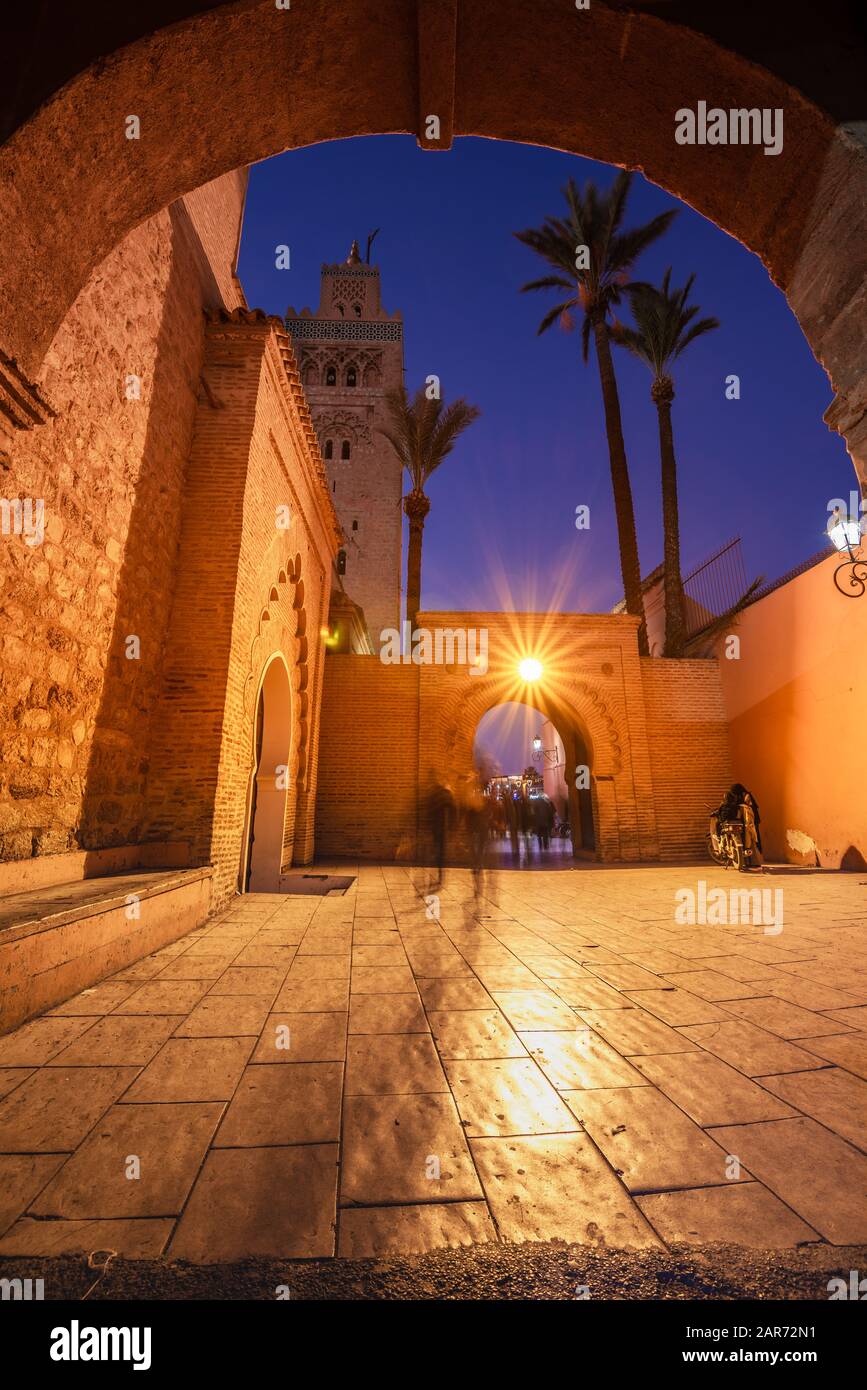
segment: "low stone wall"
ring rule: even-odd
[[[59,1003],[156,950],[178,939],[207,919],[211,902],[211,869],[186,870],[137,890],[139,917],[130,919],[128,894],[113,887],[108,879],[104,896],[70,909],[0,931],[0,1033],[8,1032],[25,1020]]]

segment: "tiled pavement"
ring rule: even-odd
[[[773,1247],[867,1242],[867,886],[864,875],[784,873],[746,880],[711,867],[496,873],[477,904],[466,872],[452,871],[440,896],[440,921],[428,919],[425,870],[365,867],[345,897],[249,896],[190,935],[0,1039],[0,1255],[100,1249],[205,1262],[253,1255],[365,1257],[481,1242],[557,1239],[629,1249],[718,1241]],[[674,917],[674,892],[703,878],[710,886],[783,888],[785,917],[779,935],[751,925],[679,926]]]

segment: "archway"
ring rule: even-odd
[[[537,862],[541,867],[553,867],[576,860],[596,857],[591,754],[587,732],[566,707],[530,699],[493,704],[479,719],[472,738],[475,762],[490,802],[492,860],[502,868]]]
[[[769,71],[708,37],[653,14],[627,12],[597,0],[585,11],[564,0],[539,7],[517,0],[442,0],[355,0],[338,7],[321,0],[303,0],[289,8],[242,0],[208,10],[115,49],[65,84],[16,131],[0,152],[0,227],[6,252],[0,271],[0,297],[8,309],[0,343],[8,419],[22,429],[46,417],[36,385],[47,346],[90,273],[128,231],[184,194],[223,173],[299,145],[363,134],[416,132],[425,147],[445,150],[454,136],[468,134],[542,144],[637,169],[684,200],[757,252],[784,292],[838,394],[825,419],[845,436],[861,477],[867,479],[867,323],[857,307],[867,272],[867,153],[855,134]],[[759,144],[714,150],[676,143],[675,113],[723,90],[730,108],[785,110],[786,131],[783,151],[769,159]]]
[[[275,892],[279,890],[284,854],[284,840],[290,765],[291,725],[291,689],[288,670],[282,657],[276,654],[268,664],[260,685],[254,729],[254,756],[248,799],[248,811],[240,885],[242,892]]]

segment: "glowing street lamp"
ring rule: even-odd
[[[543,669],[541,664],[536,658],[526,657],[520,663],[518,669],[519,674],[522,680],[528,683],[538,680],[542,674]]]
[[[849,558],[836,568],[834,574],[834,582],[839,591],[848,597],[862,596],[867,588],[867,561],[856,554],[862,543],[861,527],[858,521],[843,516],[839,507],[835,507],[828,528],[828,534],[836,550],[841,553],[848,553]]]

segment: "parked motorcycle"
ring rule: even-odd
[[[739,807],[740,820],[719,819],[716,812],[711,814],[709,832],[707,836],[707,846],[711,859],[720,866],[727,867],[732,864],[739,872],[746,871],[751,865],[755,857],[756,836],[754,828],[750,834],[749,818],[752,814],[750,806],[743,804]]]

